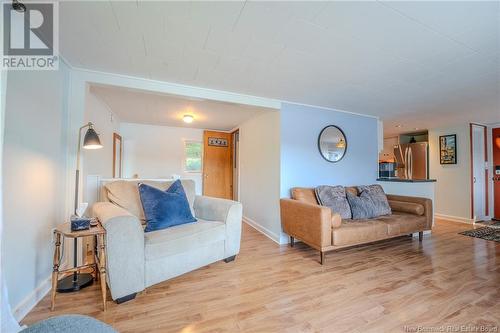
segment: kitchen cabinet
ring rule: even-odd
[[[394,146],[399,144],[399,139],[397,136],[395,137],[384,138],[384,142],[383,149],[380,153],[379,156],[379,161],[384,162],[393,162],[395,161],[394,150]]]

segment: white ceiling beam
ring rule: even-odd
[[[279,100],[248,95],[206,88],[166,82],[118,74],[94,71],[84,69],[74,68],[72,74],[80,81],[91,84],[101,84],[148,91],[190,97],[254,106],[280,110],[281,106],[281,101]]]

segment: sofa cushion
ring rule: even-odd
[[[379,217],[375,220],[385,223],[387,225],[388,235],[391,236],[403,235],[412,233],[424,230],[426,226],[426,217],[402,212],[394,211],[392,215],[388,215]]]
[[[425,209],[423,205],[418,203],[399,201],[393,200],[389,200],[389,206],[390,204],[392,210],[395,211],[403,212],[420,216],[424,214],[425,213]]]
[[[352,218],[351,209],[346,196],[346,192],[344,186],[333,186],[323,185],[315,188],[315,191],[318,202],[323,206],[331,208],[333,213],[338,213],[344,219],[348,219]]]
[[[297,188],[292,188],[291,192],[292,198],[299,201],[317,205],[319,204],[316,197],[315,190],[312,188],[301,188],[295,187]]]
[[[348,193],[348,192],[354,195],[358,196],[359,194],[358,188],[355,186],[347,186],[349,187],[345,187],[346,193]]]
[[[391,215],[391,208],[388,202],[387,197],[382,187],[378,184],[372,184],[374,185],[362,186],[358,186],[358,190],[360,193],[360,195],[367,194],[371,199],[374,205],[374,217],[378,216],[387,215]]]
[[[145,233],[145,260],[153,260],[192,250],[192,249],[208,245],[225,239],[225,223],[214,221],[207,221],[199,218],[197,223],[186,224],[176,226],[162,230]]]
[[[165,192],[161,190],[145,184],[139,184],[139,191],[141,200],[145,215],[147,225],[144,231],[149,232],[163,229],[178,225],[189,223],[198,221],[192,215],[183,187],[180,180],[176,180]]]
[[[332,229],[332,244],[335,246],[339,246],[354,245],[378,240],[386,238],[388,234],[387,224],[381,221],[370,219],[364,220],[346,220],[342,221],[341,227]]]
[[[104,186],[106,190],[109,201],[123,208],[138,218],[144,223],[145,219],[144,213],[139,194],[138,188],[138,184],[141,183],[163,190],[168,189],[175,180],[118,180],[105,184]],[[195,197],[195,185],[193,180],[183,179],[181,182],[187,197],[192,214],[194,215],[193,205]]]
[[[377,210],[373,201],[371,197],[368,193],[362,192],[358,197],[350,192],[347,192],[347,198],[351,209],[352,215],[352,219],[368,219],[372,218],[377,217]]]

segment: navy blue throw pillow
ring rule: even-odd
[[[197,221],[192,215],[185,192],[180,180],[176,180],[165,192],[161,190],[145,184],[139,184],[139,192],[146,219],[146,224],[145,232],[149,232],[163,229],[178,225]]]

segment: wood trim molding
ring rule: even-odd
[[[474,224],[475,221],[472,219],[470,219],[462,217],[448,215],[436,213],[434,215],[435,219],[443,220],[460,223],[469,224]]]
[[[275,233],[259,224],[259,223],[247,217],[243,216],[242,221],[264,235],[273,241],[278,244],[280,244],[280,235]]]
[[[48,294],[51,289],[51,275],[50,275],[42,281],[39,285],[18,304],[12,310],[14,318],[19,322]]]

